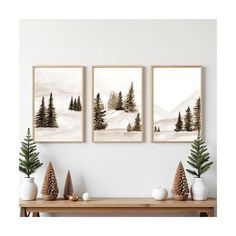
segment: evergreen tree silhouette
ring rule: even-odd
[[[106,129],[106,128],[108,125],[105,121],[106,110],[105,112],[104,107],[102,101],[100,97],[100,96],[99,92],[94,100],[94,115],[93,113],[94,119],[94,130],[99,130]]]
[[[57,121],[57,117],[55,109],[53,103],[53,97],[51,92],[50,94],[49,103],[48,107],[46,111],[46,127],[48,127],[57,128],[58,126]]]
[[[159,126],[157,132],[160,132],[160,128]]]
[[[113,91],[111,91],[110,94],[108,102],[108,109],[110,110],[114,110],[116,106],[118,101],[118,97],[116,93]]]
[[[158,132],[156,125],[154,128],[154,132]]]
[[[122,94],[123,93],[119,92],[118,101],[115,108],[117,110],[124,110],[123,105]]]
[[[127,112],[132,112],[132,113],[136,111],[135,97],[134,93],[133,82],[132,82],[127,95],[126,94],[126,98],[124,104],[124,111]]]
[[[183,127],[183,122],[181,117],[181,113],[179,112],[178,118],[176,123],[175,126],[176,126],[175,131],[177,132],[182,131]]]
[[[69,107],[69,110],[73,110],[73,97],[72,95]]]
[[[132,127],[130,123],[129,123],[127,127],[127,131],[130,132],[132,131]]]
[[[194,120],[193,123],[193,130],[200,130],[201,128],[201,104],[200,97],[199,97],[196,102],[196,104],[194,108],[193,109]]]
[[[76,99],[74,99],[73,106],[73,110],[76,111],[77,111],[77,103]]]
[[[194,130],[192,128],[192,115],[190,107],[188,105],[187,111],[186,109],[186,113],[184,119],[184,127],[185,131],[190,131]]]
[[[80,95],[79,97],[78,95],[77,104],[76,110],[78,111],[82,111],[82,107],[80,99]]]
[[[42,127],[46,127],[46,109],[44,99],[44,97],[42,97],[41,104],[38,112],[35,117],[35,124],[36,128]]]
[[[140,113],[138,113],[136,118],[135,119],[135,123],[133,129],[135,131],[141,131],[141,122]]]

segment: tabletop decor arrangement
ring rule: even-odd
[[[51,162],[49,162],[44,179],[44,180],[41,192],[44,200],[49,201],[56,200],[56,199],[58,195],[59,191],[57,183],[57,181],[53,166]]]
[[[160,186],[157,187],[152,190],[152,195],[153,199],[160,201],[166,200],[168,195],[168,191],[164,188]]]
[[[187,199],[188,198],[189,190],[187,179],[185,173],[184,166],[183,168],[182,162],[179,162],[176,172],[172,189],[172,194],[174,199],[177,200],[182,201]]]
[[[199,134],[198,137],[193,141],[191,152],[187,162],[193,169],[194,170],[187,169],[185,170],[189,173],[194,176],[195,176],[194,181],[191,187],[191,195],[193,200],[206,200],[207,198],[208,190],[203,178],[201,176],[207,171],[208,171],[213,162],[209,162],[210,155],[207,151],[207,146],[202,138],[201,138]]]
[[[24,141],[20,143],[22,144],[20,154],[23,158],[19,158],[19,171],[25,174],[26,176],[20,189],[20,198],[23,200],[35,200],[37,196],[38,191],[38,187],[37,186],[34,182],[34,177],[31,177],[31,174],[35,173],[37,169],[43,165],[40,161],[38,157],[40,153],[36,151],[36,145],[31,137],[30,131],[29,127],[27,133],[25,140],[24,138]]]

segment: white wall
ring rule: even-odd
[[[87,118],[86,131],[86,144],[38,144],[41,160],[45,164],[34,174],[40,191],[47,162],[51,160],[55,168],[60,189],[60,195],[63,195],[63,187],[67,170],[71,170],[76,192],[81,194],[85,191],[90,192],[92,196],[101,197],[150,197],[151,191],[156,185],[162,185],[170,190],[177,165],[180,160],[187,167],[186,162],[191,144],[150,144],[150,108],[151,74],[150,65],[154,64],[165,65],[189,65],[201,64],[206,68],[204,85],[205,91],[205,139],[211,153],[211,157],[215,164],[205,176],[209,189],[209,196],[216,196],[216,156],[217,152],[216,125],[216,20],[147,20],[119,21],[109,20],[105,21],[85,20],[43,20],[23,20],[20,24],[20,135],[22,139],[25,135],[27,128],[32,126],[32,65],[86,65],[86,114]],[[145,125],[146,142],[139,144],[91,144],[91,100],[91,65],[137,65],[146,65]],[[192,177],[188,176],[189,183],[193,182]]]

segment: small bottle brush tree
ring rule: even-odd
[[[44,179],[43,186],[42,185],[42,190],[41,192],[44,200],[55,200],[57,198],[59,191],[58,187],[55,173],[51,162],[49,162]]]
[[[184,169],[182,163],[183,162],[179,162],[176,172],[174,181],[172,189],[172,194],[174,199],[177,200],[186,200],[188,197],[189,189],[187,180]]]
[[[26,137],[23,142],[21,142],[22,145],[20,155],[25,159],[19,158],[19,171],[27,175],[28,178],[30,178],[30,175],[34,173],[37,169],[43,165],[38,158],[39,152],[36,152],[36,145],[31,137],[30,131],[29,127],[27,133]]]
[[[187,172],[194,176],[198,178],[200,178],[202,174],[206,172],[210,167],[213,163],[214,162],[209,162],[210,155],[209,154],[207,151],[207,146],[204,141],[200,136],[199,131],[197,139],[194,140],[191,151],[190,156],[188,156],[189,160],[187,162],[190,166],[194,168],[194,170],[186,169]]]
[[[71,176],[70,171],[68,171],[65,183],[64,190],[64,198],[67,199],[69,198],[69,196],[74,194],[72,180]]]

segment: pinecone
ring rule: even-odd
[[[73,195],[74,191],[73,192],[73,187],[71,175],[69,169],[68,171],[65,183],[64,190],[64,198],[67,199],[69,199],[67,198],[71,195]]]
[[[44,179],[44,180],[41,192],[45,200],[55,200],[59,192],[56,178],[54,170],[51,162],[49,162]]]
[[[184,169],[182,163],[183,162],[179,162],[179,164],[177,168],[173,185],[172,190],[173,198],[176,200],[186,200],[188,197],[189,189],[187,180]]]

